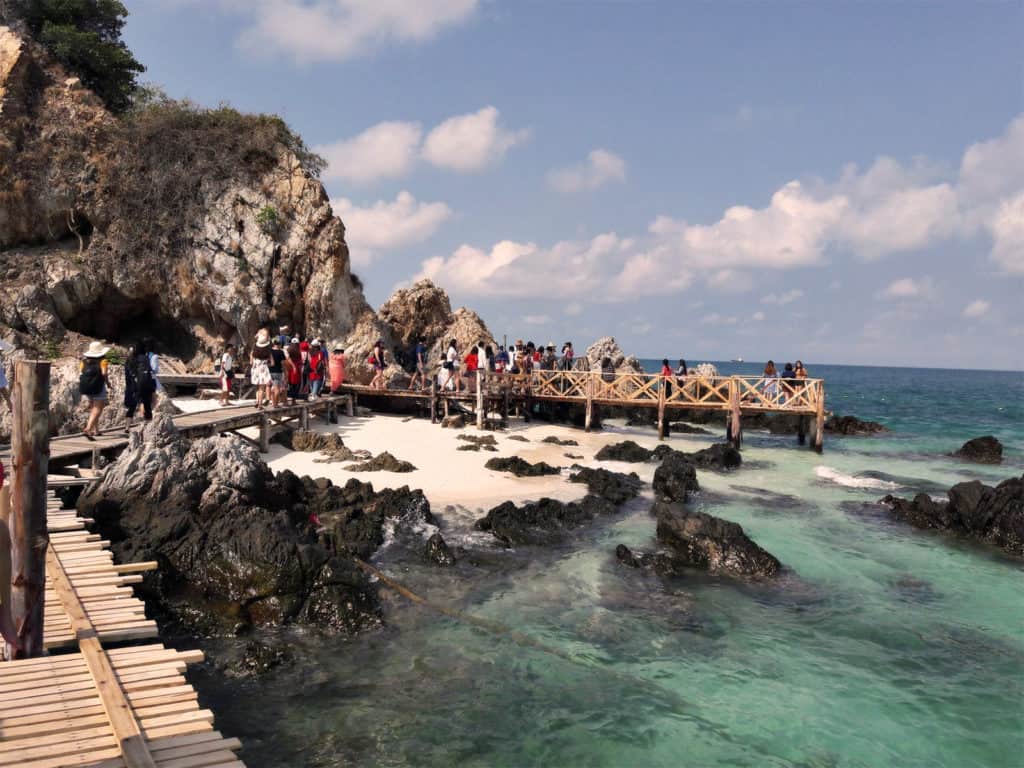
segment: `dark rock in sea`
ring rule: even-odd
[[[530,442],[527,438],[521,435],[510,435],[507,439],[516,441],[525,442]]]
[[[460,414],[456,414],[445,417],[441,420],[441,428],[462,429],[465,425],[465,417]]]
[[[635,552],[623,544],[619,544],[614,552],[618,561],[633,568],[654,570],[661,576],[678,576],[684,572],[679,563],[666,553],[659,552],[655,553]]]
[[[696,467],[681,452],[672,452],[663,459],[661,464],[655,471],[653,481],[653,487],[656,497],[662,500],[683,502],[687,501],[689,491],[699,491],[699,485],[696,472]]]
[[[544,438],[541,442],[567,447],[572,446],[577,446],[579,445],[577,441],[572,439],[563,439],[553,435]]]
[[[678,564],[702,568],[714,573],[724,573],[741,576],[775,576],[781,568],[780,562],[747,537],[740,525],[705,513],[691,510],[680,504],[658,501],[653,507],[657,520],[657,535],[659,542],[668,547],[673,560]]]
[[[912,501],[888,495],[881,500],[896,517],[918,528],[942,530],[990,543],[1013,555],[1024,556],[1024,477],[1008,479],[993,487],[974,481],[957,484],[947,491],[948,501],[936,501],[926,494],[918,494]]]
[[[720,470],[725,470],[737,468],[742,464],[742,456],[739,450],[727,443],[716,443],[708,448],[696,452],[684,454],[687,460],[702,468],[708,468]]]
[[[824,433],[847,435],[862,435],[884,433],[892,431],[881,423],[859,419],[854,416],[842,416],[834,414],[825,419],[824,428]]]
[[[990,435],[972,439],[968,441],[958,450],[953,455],[959,458],[976,463],[997,464],[1002,462],[1003,447],[999,440]]]
[[[636,463],[649,461],[653,455],[653,451],[642,447],[632,440],[628,440],[617,443],[606,445],[599,450],[594,459],[601,461],[619,461]]]
[[[271,438],[271,442],[279,444],[292,450],[307,452],[318,452],[327,454],[326,461],[331,462],[351,461],[358,459],[359,455],[344,445],[342,437],[335,433],[320,433],[309,430],[294,430],[286,428],[278,432]]]
[[[424,556],[429,561],[445,567],[454,565],[457,560],[440,533],[434,533],[428,540],[425,546]]]
[[[95,519],[99,533],[108,538],[117,562],[156,560],[160,568],[146,573],[138,589],[153,609],[193,632],[234,634],[241,628],[298,622],[349,633],[380,624],[380,610],[375,587],[353,563],[349,553],[368,559],[383,542],[385,522],[391,520],[397,528],[432,522],[429,504],[421,492],[404,488],[376,493],[371,485],[352,480],[344,488],[283,472],[275,477],[252,445],[233,435],[191,441],[180,436],[168,417],[158,416],[142,430],[132,431],[127,448],[107,469],[102,478],[88,487],[78,502],[79,513]]]
[[[493,458],[487,461],[485,468],[497,471],[510,472],[520,477],[554,475],[561,473],[561,468],[552,466],[544,462],[532,464],[518,456],[503,458]]]
[[[345,470],[355,472],[363,472],[384,471],[400,473],[404,473],[416,471],[416,467],[408,461],[400,460],[395,457],[387,451],[385,451],[367,461],[355,464],[348,465]]]
[[[906,574],[905,574],[889,582],[891,587],[898,597],[906,602],[915,603],[932,603],[941,596],[936,590],[931,582]]]
[[[246,643],[241,656],[231,664],[225,672],[230,675],[236,677],[258,676],[292,661],[288,645],[275,643],[271,644],[258,639],[253,639]]]
[[[673,433],[686,434],[709,435],[714,433],[701,427],[693,426],[685,422],[670,422],[670,428]]]
[[[626,474],[614,472],[601,468],[581,468],[569,477],[569,481],[575,483],[582,483],[587,485],[589,493],[605,499],[617,505],[636,497],[644,484],[635,473]]]
[[[512,501],[507,501],[489,511],[486,516],[476,522],[476,529],[490,532],[505,545],[550,545],[564,540],[568,532],[589,522],[598,516],[612,514],[617,510],[614,503],[594,495],[587,495],[581,501],[565,503],[545,497],[536,502],[531,502],[518,507]]]

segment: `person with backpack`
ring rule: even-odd
[[[149,352],[145,340],[136,343],[124,365],[125,383],[124,401],[128,428],[132,424],[137,407],[141,404],[145,421],[152,421],[153,396],[156,391],[156,379],[151,367]]]
[[[308,362],[309,367],[310,399],[315,399],[320,396],[323,387],[327,364],[326,357],[320,339],[316,338],[311,341]]]
[[[419,389],[427,389],[427,350],[425,338],[420,337],[413,350],[412,355],[415,368],[409,386],[410,391],[417,389],[417,380],[419,380]]]
[[[108,363],[106,356],[110,349],[99,341],[93,341],[86,350],[80,363],[79,391],[81,395],[87,398],[89,407],[89,415],[83,434],[88,440],[93,440],[98,432],[98,425],[102,412],[107,404],[109,384],[108,375]]]
[[[279,337],[273,337],[271,345],[271,357],[269,363],[269,368],[271,379],[271,402],[274,407],[283,405],[285,397],[284,374],[284,363],[286,356]]]
[[[386,364],[382,341],[378,340],[372,349],[367,361],[372,367],[374,371],[374,375],[369,387],[379,389],[385,389],[384,372]]]
[[[228,405],[234,381],[235,345],[230,343],[226,345],[225,351],[222,355],[219,362],[220,370],[220,383],[221,387],[220,400],[220,404],[224,406]]]

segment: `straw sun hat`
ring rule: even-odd
[[[270,341],[269,334],[265,329],[261,329],[258,333],[256,337],[256,347],[266,347],[270,345]]]
[[[90,358],[102,358],[110,351],[110,347],[103,345],[103,343],[99,341],[92,341],[84,354],[85,357]]]

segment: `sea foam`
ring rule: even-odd
[[[815,475],[821,479],[846,487],[862,489],[894,490],[901,487],[898,483],[867,477],[856,477],[827,466],[822,466],[815,467]]]

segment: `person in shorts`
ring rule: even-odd
[[[276,406],[284,405],[286,391],[284,380],[284,362],[286,355],[279,336],[272,339],[271,350],[271,358],[269,364],[269,368],[271,380],[271,405]]]
[[[409,387],[412,390],[417,389],[417,379],[421,390],[427,388],[427,353],[426,340],[421,337],[414,349],[413,353],[415,365],[415,371],[411,379]]]
[[[229,343],[226,348],[220,359],[220,404],[224,406],[228,405],[234,381],[235,346]]]
[[[81,395],[87,398],[89,406],[89,416],[83,432],[87,439],[91,440],[98,434],[98,425],[102,412],[107,404],[109,387],[108,372],[108,363],[106,356],[110,349],[98,341],[92,341],[86,351],[80,364],[80,373],[79,388]]]

